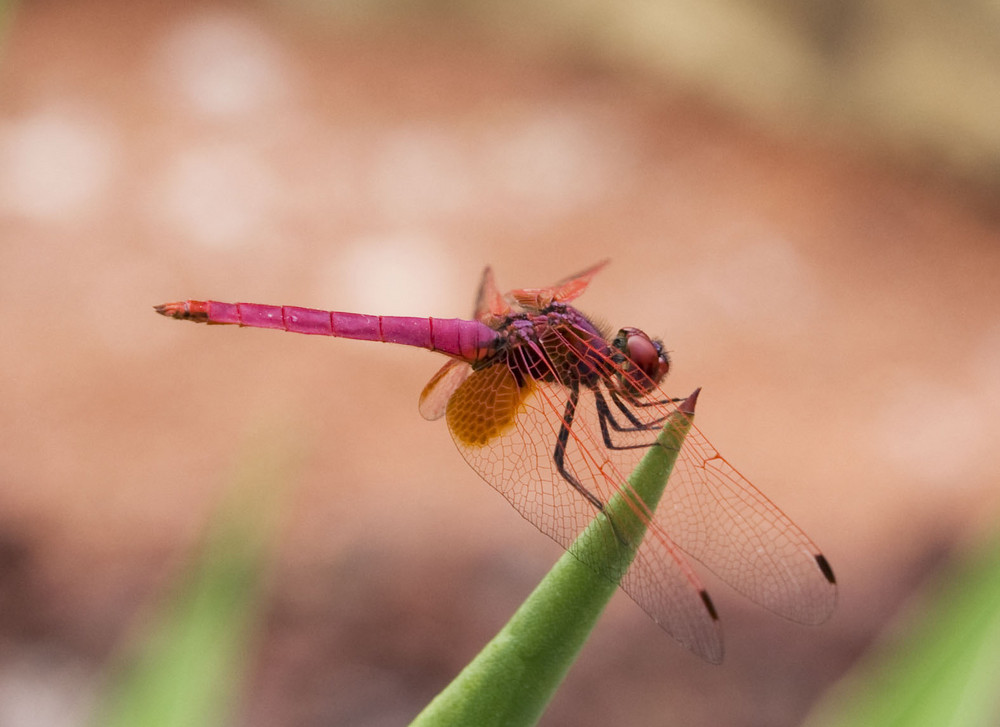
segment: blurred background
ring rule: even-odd
[[[190,298],[284,304],[381,314],[467,316],[483,265],[493,264],[501,289],[549,284],[608,256],[613,260],[578,303],[613,328],[630,324],[663,337],[675,360],[667,390],[679,397],[702,385],[697,424],[721,451],[822,545],[841,582],[839,610],[820,628],[786,623],[708,579],[727,632],[727,660],[721,668],[702,664],[667,637],[619,593],[541,724],[795,725],[864,652],[931,573],[997,528],[1000,367],[1000,10],[986,1],[694,2],[323,3],[303,2],[38,2],[3,6],[0,80],[0,727],[86,725],[127,645],[142,640],[145,615],[172,590],[254,438],[271,429],[294,450],[276,542],[234,725],[396,725],[410,720],[501,626],[560,553],[464,464],[442,422],[428,423],[417,414],[417,395],[442,361],[423,351],[254,330],[197,327],[157,317],[153,304]]]

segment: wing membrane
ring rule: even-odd
[[[418,405],[419,410],[423,418],[434,421],[444,415],[450,397],[472,371],[471,365],[466,362],[455,359],[450,359],[435,374],[425,386],[420,395]]]
[[[627,573],[608,573],[599,564],[587,563],[604,576],[621,582],[621,587],[660,625],[686,646],[711,661],[721,660],[722,648],[718,625],[701,596],[702,585],[683,554],[692,556],[741,593],[779,615],[803,623],[816,624],[828,618],[836,602],[836,588],[819,550],[803,531],[719,455],[699,430],[690,428],[662,498],[653,513],[646,513],[649,531]],[[453,432],[459,449],[473,468],[535,526],[570,550],[575,537],[598,515],[595,506],[560,474],[553,457],[558,436],[567,421],[567,407],[575,382],[561,379],[550,366],[520,399],[520,409],[503,433],[473,447]],[[566,473],[603,503],[617,493],[648,447],[654,445],[662,423],[676,408],[663,391],[654,386],[641,396],[624,397],[613,376],[627,376],[606,353],[588,342],[593,340],[570,325],[552,328],[541,342],[551,360],[565,361],[567,351],[576,351],[604,375],[584,386],[576,382],[578,393],[565,450],[564,466]],[[455,392],[466,400],[488,401],[505,375],[507,387],[518,385],[508,364],[500,362],[470,375]],[[609,548],[620,547],[612,527],[605,518],[603,540]]]
[[[534,381],[518,400],[519,415],[509,420],[506,405],[497,409],[505,427],[483,426],[502,432],[485,443],[469,435],[465,402],[488,401],[498,387],[505,392],[517,382],[504,363],[473,372],[459,387],[448,410],[448,423],[458,448],[471,466],[529,521],[607,579],[617,582],[651,617],[680,642],[709,661],[718,662],[722,656],[721,632],[718,623],[703,601],[700,581],[686,560],[663,532],[644,539],[628,572],[608,571],[608,563],[620,562],[619,551],[623,546],[610,521],[558,473],[552,453],[561,427],[570,395],[568,388],[558,383]],[[594,428],[572,424],[563,467],[604,503],[625,483],[625,477],[594,435]],[[573,549],[573,542],[587,526],[598,528],[602,551],[592,558]]]

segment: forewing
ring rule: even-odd
[[[798,526],[722,457],[694,425],[686,437],[666,489],[653,516],[651,536],[670,540],[744,595],[785,618],[813,625],[828,618],[836,604],[836,589],[832,572],[820,550]],[[623,431],[616,430],[605,416],[607,434],[599,433],[596,444],[623,472],[630,472],[648,446],[652,446],[663,422],[676,408],[664,392],[647,381],[642,386],[651,388],[648,394],[631,401],[619,393],[618,398],[628,415],[617,406],[606,379],[593,392],[607,402],[613,418]],[[581,408],[578,424],[601,433],[601,417],[596,407]],[[625,377],[615,363],[598,350],[588,355],[603,362],[600,369]]]
[[[676,543],[741,593],[779,615],[800,623],[818,624],[830,617],[836,602],[836,588],[832,571],[821,551],[801,529],[718,453],[699,430],[691,427],[669,484],[654,518],[659,528],[670,533]]]
[[[501,363],[473,372],[456,390],[447,408],[447,422],[457,446],[470,465],[528,520],[603,576],[618,583],[659,624],[685,646],[714,663],[722,659],[721,632],[713,612],[707,607],[698,578],[665,533],[650,534],[641,544],[631,567],[624,573],[608,569],[622,545],[610,522],[557,471],[553,455],[571,391],[558,382],[523,379],[520,384],[507,365]],[[587,422],[594,419],[595,406],[592,393],[582,390],[577,413],[566,447],[564,465],[567,472],[604,503],[621,487],[629,470],[620,468],[621,454],[603,448],[599,432]],[[596,517],[602,546],[607,552],[591,557],[573,550],[574,540]],[[631,451],[628,460],[637,459]]]

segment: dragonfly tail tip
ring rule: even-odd
[[[183,320],[191,320],[197,322],[209,322],[208,303],[201,301],[186,301],[167,303],[153,306],[155,311],[160,314],[165,316]]]
[[[155,311],[160,314],[168,317],[179,318],[185,318],[187,311],[182,303],[166,303],[153,306]]]

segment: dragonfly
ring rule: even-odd
[[[456,446],[472,468],[507,499],[523,517],[572,553],[575,537],[593,523],[605,529],[606,541],[626,547],[626,538],[605,511],[606,503],[627,487],[627,477],[646,451],[656,446],[663,423],[678,415],[678,402],[660,388],[671,366],[664,343],[631,326],[613,334],[571,305],[608,261],[604,261],[551,286],[499,292],[490,267],[483,272],[471,320],[370,315],[286,306],[190,300],[154,306],[164,316],[211,324],[225,324],[421,347],[450,357],[420,393],[419,411],[427,420],[445,419]],[[719,454],[700,431],[692,424],[681,446],[668,484],[655,509],[638,509],[646,532],[625,572],[611,572],[599,561],[585,564],[616,583],[666,632],[706,661],[720,663],[724,654],[718,612],[690,559],[694,559],[745,596],[780,616],[804,624],[820,624],[830,616],[836,603],[836,578],[827,559],[807,535]]]

